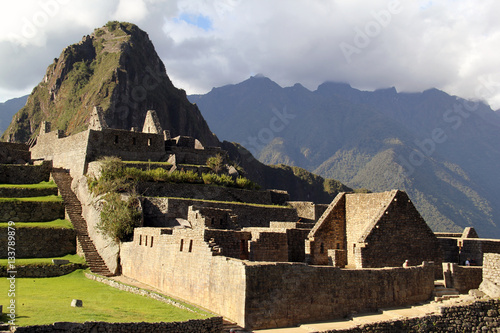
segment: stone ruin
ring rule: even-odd
[[[160,183],[143,185],[141,192],[143,225],[135,229],[132,241],[116,244],[98,233],[95,228],[99,220],[99,202],[88,192],[86,176],[99,169],[96,160],[103,156],[117,156],[126,161],[170,162],[175,168],[191,167],[201,173],[209,157],[227,154],[218,147],[205,147],[195,138],[183,136],[171,138],[169,132],[162,129],[155,111],[148,111],[143,128],[127,130],[108,128],[100,108],[95,107],[87,131],[66,137],[61,131],[51,131],[50,123],[43,123],[38,137],[29,150],[31,161],[51,161],[53,167],[68,169],[73,179],[72,189],[81,201],[90,237],[110,271],[150,285],[168,294],[201,306],[226,317],[249,329],[293,326],[301,323],[341,318],[355,312],[376,310],[381,307],[408,305],[431,299],[434,289],[434,280],[443,275],[442,262],[463,263],[465,257],[474,259],[478,265],[483,264],[483,254],[500,252],[500,241],[480,239],[471,228],[460,234],[436,234],[432,232],[405,192],[396,190],[379,193],[341,193],[328,205],[290,201],[286,192],[273,190],[252,191],[202,185]],[[443,264],[449,283],[466,289],[479,286],[477,271],[467,270]],[[498,281],[491,277],[486,288],[491,291]],[[496,265],[488,265],[490,276]]]

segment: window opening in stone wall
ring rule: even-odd
[[[154,238],[155,237],[151,236],[150,247],[153,247],[153,242]]]
[[[340,243],[338,243],[336,245],[338,250],[339,248],[340,250]]]
[[[188,252],[192,252],[193,240],[190,240],[190,242]]]
[[[118,135],[115,135],[114,143],[117,144],[118,144],[119,139]]]
[[[180,241],[180,252],[184,251],[183,250],[183,244],[184,242],[182,238]]]
[[[148,146],[151,146],[152,144],[152,139],[150,138],[148,138]]]
[[[139,235],[139,245],[142,245],[142,235]]]
[[[136,145],[136,139],[134,136],[132,139],[132,144],[135,145]]]
[[[146,234],[145,239],[145,243],[144,243],[146,247],[148,243],[148,237]]]
[[[323,254],[324,252],[324,243],[321,243],[320,248],[320,253]]]

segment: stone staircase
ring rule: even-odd
[[[435,302],[439,302],[453,298],[456,298],[460,296],[460,293],[454,288],[446,288],[444,280],[435,280],[434,283],[435,288],[433,293],[434,299]]]
[[[71,188],[72,179],[68,172],[63,169],[58,169],[54,168],[52,172],[52,176],[59,189],[64,201],[66,211],[77,233],[77,240],[83,251],[86,261],[89,266],[92,273],[99,274],[105,276],[114,276],[107,267],[105,263],[97,251],[93,242],[88,234],[86,222],[82,215],[82,211],[81,204]]]
[[[210,249],[212,253],[212,256],[222,255],[222,248],[217,244],[213,238],[211,238],[208,243]]]

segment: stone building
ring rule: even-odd
[[[442,261],[441,251],[438,240],[418,212],[405,192],[395,190],[387,192],[364,194],[359,193],[339,194],[318,221],[308,236],[306,243],[306,254],[311,264],[326,265],[330,264],[339,267],[360,268],[395,267],[400,266],[407,260],[410,265],[416,265],[424,261],[432,261],[439,266]]]
[[[60,131],[51,131],[50,123],[42,124],[41,131],[30,150],[32,160],[51,161],[54,167],[70,170],[73,180],[72,189],[82,204],[82,214],[87,222],[88,233],[104,263],[112,274],[121,274],[152,286],[170,295],[201,306],[226,317],[249,329],[292,326],[302,323],[340,318],[354,312],[375,311],[379,308],[412,304],[430,299],[434,289],[435,273],[441,271],[442,258],[455,260],[456,248],[480,261],[478,253],[489,251],[495,246],[486,241],[478,241],[471,229],[465,235],[440,235],[439,240],[422,218],[405,192],[396,190],[379,193],[341,193],[328,205],[318,205],[312,202],[290,202],[287,192],[272,190],[253,191],[196,184],[146,183],[138,186],[141,197],[143,225],[135,229],[132,241],[115,244],[96,231],[100,216],[98,199],[93,197],[88,190],[86,175],[98,169],[98,157],[116,156],[128,161],[169,161],[171,166],[170,170],[194,168],[200,172],[206,168],[207,158],[218,155],[227,156],[219,147],[204,147],[196,138],[181,136],[171,138],[169,132],[162,129],[154,111],[148,111],[142,130],[135,128],[128,130],[108,128],[100,108],[95,108],[86,131],[67,137]],[[401,267],[406,260],[409,268]],[[4,146],[11,150],[17,147]]]

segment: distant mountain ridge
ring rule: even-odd
[[[487,105],[458,98],[436,89],[430,89],[420,93],[399,93],[393,88],[372,91],[361,91],[343,83],[326,82],[312,92],[299,84],[283,88],[268,78],[253,77],[238,84],[215,88],[207,94],[189,96],[190,100],[199,106],[211,128],[223,139],[239,142],[255,154],[261,162],[272,164],[284,163],[301,167],[325,177],[337,179],[353,188],[364,187],[374,191],[383,191],[395,188],[407,191],[421,213],[435,231],[457,231],[466,226],[474,226],[482,236],[500,237],[500,180],[497,174],[500,167],[500,116]],[[282,122],[283,112],[287,118]]]
[[[11,121],[13,116],[26,104],[27,99],[29,95],[28,95],[17,98],[10,99],[0,104],[0,137],[5,130],[6,130],[9,125]]]

